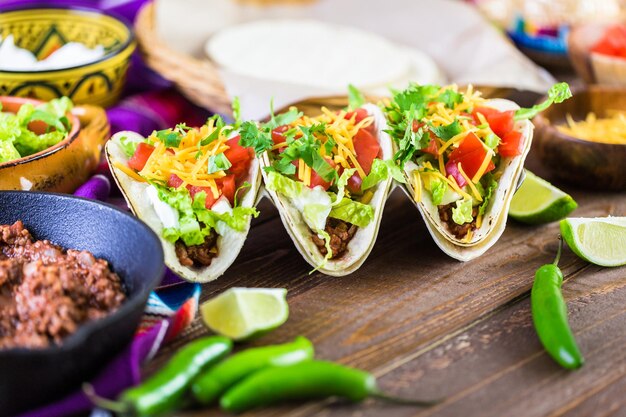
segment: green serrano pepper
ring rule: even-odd
[[[536,271],[535,278],[531,292],[531,307],[534,326],[541,342],[552,358],[563,367],[569,369],[576,369],[582,366],[584,361],[568,323],[567,312],[567,306],[561,291],[561,287],[563,280],[563,275],[558,265],[562,249],[562,241],[560,240],[557,255],[553,264],[544,265]]]
[[[375,397],[390,401],[412,405],[425,406],[431,405],[436,402],[414,401],[386,396],[378,387],[375,378],[371,373],[329,362],[321,361],[308,361],[285,367],[267,368],[253,374],[226,392],[220,399],[221,408],[230,412],[238,413],[257,408],[292,400],[300,400],[321,399],[329,397],[342,397],[357,403],[368,397]]]
[[[232,349],[232,340],[221,336],[212,336],[198,339],[186,345],[177,352],[162,369],[138,386],[130,388],[120,394],[117,401],[107,400],[88,393],[96,405],[123,415],[142,416],[158,416],[180,408],[193,379],[203,370],[224,358]]]
[[[286,366],[313,359],[314,353],[314,348],[311,342],[304,337],[297,337],[293,342],[279,345],[255,348],[249,349],[236,354],[221,362],[201,374],[192,382],[191,389],[193,396],[198,403],[206,405],[215,401],[229,388],[244,378],[264,368],[272,366]]]

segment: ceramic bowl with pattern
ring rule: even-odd
[[[102,44],[105,53],[103,57],[91,63],[60,69],[37,71],[12,71],[0,70],[0,96],[15,96],[35,98],[46,101],[58,97],[67,96],[75,103],[108,106],[116,102],[122,92],[131,56],[136,46],[133,31],[129,24],[119,19],[96,10],[79,8],[25,8],[8,10],[0,12],[0,35],[3,39],[12,34],[16,46],[29,50],[40,60],[45,58],[68,42],[79,42],[91,49]]]

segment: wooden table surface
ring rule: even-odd
[[[553,259],[557,249],[558,223],[533,227],[510,222],[499,242],[483,256],[471,262],[460,263],[444,255],[433,242],[415,208],[398,188],[389,198],[375,248],[363,266],[354,274],[339,279],[310,272],[310,267],[297,252],[269,201],[264,199],[259,208],[263,213],[254,223],[248,239],[236,262],[224,276],[204,286],[201,299],[206,300],[231,287],[283,287],[288,289],[290,319],[279,329],[243,347],[287,342],[297,335],[305,335],[315,343],[317,357],[365,369],[378,376],[382,387],[396,394],[414,398],[446,398],[441,404],[429,409],[384,404],[369,400],[359,406],[333,402],[297,404],[250,413],[255,416],[404,416],[524,416],[626,416],[626,268],[603,268],[586,263],[566,249],[560,262],[565,278],[563,290],[570,313],[570,322],[586,360],[584,367],[576,372],[563,371],[543,350],[532,326],[529,297],[535,270]],[[574,216],[626,215],[626,195],[586,191],[559,183],[580,203]],[[148,372],[159,367],[172,351],[191,339],[209,333],[197,318],[189,330],[148,366]],[[532,155],[526,165],[545,175]],[[206,415],[208,410],[181,413],[189,417]]]

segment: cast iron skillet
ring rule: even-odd
[[[53,400],[60,399],[96,374],[104,364],[129,343],[139,323],[149,294],[159,282],[163,273],[163,251],[158,237],[145,225],[134,217],[106,204],[60,194],[16,191],[0,191],[0,224],[11,224],[20,219],[37,240],[46,239],[67,249],[89,250],[97,257],[106,259],[114,272],[118,273],[125,285],[127,299],[118,311],[103,319],[85,323],[78,331],[64,340],[63,344],[45,349],[16,349],[0,350],[0,416],[10,416]]]

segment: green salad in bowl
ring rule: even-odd
[[[7,111],[0,107],[0,164],[35,154],[59,143],[67,136],[72,127],[67,115],[74,105],[67,96],[37,105],[27,102],[21,105],[16,112]]]

